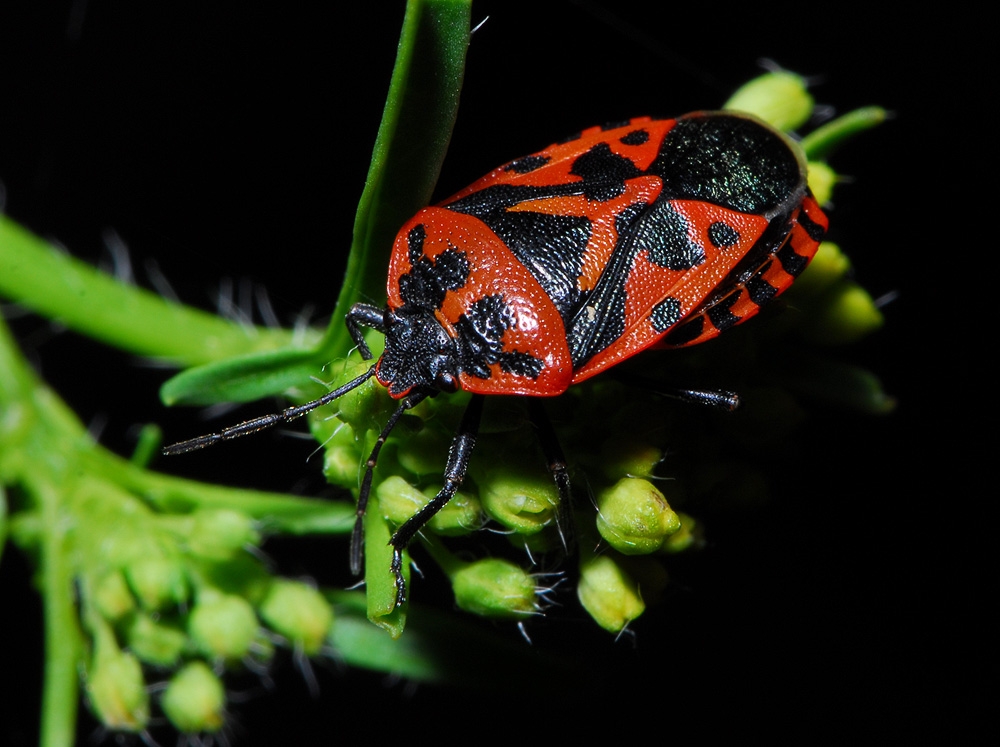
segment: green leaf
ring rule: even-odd
[[[395,236],[403,223],[428,204],[443,163],[457,114],[470,32],[471,0],[409,0],[390,86],[364,190],[356,214],[351,251],[341,292],[321,349],[331,358],[343,354],[352,344],[342,321],[352,304],[361,298],[383,298],[385,293],[385,273]]]
[[[277,351],[259,353],[218,361],[184,371],[165,382],[160,391],[161,400],[167,405],[206,405],[222,402],[249,402],[290,390],[308,383],[322,365],[314,351],[290,348]]]

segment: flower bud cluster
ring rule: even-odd
[[[282,640],[306,654],[315,655],[325,643],[333,621],[331,607],[315,588],[301,582],[273,576],[250,550],[260,544],[260,531],[249,516],[233,509],[201,508],[184,515],[156,513],[125,493],[115,497],[130,510],[117,513],[128,518],[128,526],[116,526],[102,520],[100,513],[83,510],[74,538],[80,565],[81,610],[90,645],[83,672],[88,703],[98,718],[111,730],[145,732],[156,707],[184,734],[216,733],[225,726],[226,695],[221,676],[224,670],[247,663],[263,664],[273,656],[275,640]],[[151,696],[150,682],[166,679],[166,685]],[[93,501],[93,507],[109,503]]]

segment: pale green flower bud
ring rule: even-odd
[[[131,561],[125,570],[125,575],[133,592],[143,608],[150,611],[160,610],[186,601],[188,596],[188,583],[183,565],[177,557],[166,557],[157,553]]]
[[[784,71],[774,71],[758,77],[741,86],[722,107],[727,110],[748,112],[755,115],[779,130],[786,131],[794,130],[807,122],[812,114],[814,103],[812,96],[807,92],[805,80],[800,76]]]
[[[789,289],[788,294],[789,299],[799,296],[808,296],[815,295],[828,289],[845,276],[851,267],[850,259],[843,253],[838,245],[831,242],[824,241],[820,244],[814,257],[806,269],[796,280],[795,284]]]
[[[598,494],[598,505],[597,528],[603,538],[613,547],[624,554],[633,555],[650,553],[659,549],[667,537],[680,529],[680,521],[676,513],[672,510],[663,494],[647,480],[634,478],[624,478],[614,485]]]
[[[381,428],[396,407],[395,401],[388,397],[383,388],[373,378],[336,400],[335,405],[339,420],[350,425],[359,434],[374,428]],[[343,377],[336,380],[342,384],[363,373],[370,367],[371,363],[364,361],[355,361],[345,366]]]
[[[225,560],[237,552],[242,552],[246,547],[259,545],[261,537],[251,518],[242,512],[230,509],[200,509],[189,515],[192,520],[188,537],[188,547],[192,553],[213,560]]]
[[[688,550],[698,549],[705,544],[702,535],[702,528],[695,518],[681,512],[677,513],[681,525],[679,530],[666,538],[661,549],[664,553],[675,554]]]
[[[247,654],[258,633],[258,622],[250,604],[242,597],[214,592],[204,592],[188,618],[188,632],[197,649],[205,654],[208,658],[229,661],[241,659]]]
[[[340,423],[338,429],[324,441],[324,459],[323,472],[326,479],[332,484],[347,486],[356,484],[360,478],[360,465],[362,458],[359,442],[355,438],[353,427]]]
[[[187,635],[178,627],[164,623],[144,614],[136,614],[129,622],[125,630],[125,636],[128,647],[141,661],[152,665],[166,667],[176,665],[187,644]]]
[[[121,571],[115,570],[102,575],[91,587],[91,601],[102,617],[110,621],[117,621],[135,609],[135,599]]]
[[[484,617],[501,618],[520,618],[537,613],[539,608],[536,593],[536,586],[530,574],[511,562],[499,559],[483,559],[465,565],[450,575],[457,605],[464,610]]]
[[[808,161],[808,185],[819,205],[825,205],[831,200],[834,187],[839,180],[839,176],[826,162],[818,161]]]
[[[577,589],[577,595],[582,605],[596,622],[606,630],[617,633],[644,612],[645,606],[637,585],[610,552],[595,557],[581,564],[581,574]]]
[[[291,642],[309,656],[315,655],[323,645],[333,621],[333,613],[329,604],[316,589],[301,582],[282,579],[276,579],[270,586],[258,609],[260,616],[268,626]]]
[[[416,477],[436,477],[442,474],[446,465],[446,459],[453,435],[429,424],[422,424],[414,432],[396,441],[395,458],[400,466]]]
[[[610,480],[616,481],[624,477],[646,477],[651,475],[656,466],[662,461],[664,451],[656,446],[638,440],[616,438],[608,441],[602,446],[600,463],[605,476]]]
[[[817,314],[803,331],[811,340],[825,344],[845,344],[859,339],[882,326],[884,321],[883,316],[868,292],[855,282],[844,279],[826,293]]]
[[[479,481],[481,502],[484,510],[489,516],[504,526],[518,533],[530,534],[538,532],[553,522],[559,502],[558,492],[550,474],[509,468],[490,471],[487,478]]]
[[[400,525],[408,519],[431,500],[438,493],[434,487],[421,491],[412,486],[401,477],[391,476],[377,485],[376,492],[384,516],[395,524]],[[465,492],[458,492],[428,523],[428,527],[436,533],[448,536],[466,534],[481,525],[481,510],[479,500]]]
[[[195,661],[186,665],[173,675],[161,699],[161,705],[166,716],[181,733],[188,734],[217,732],[224,726],[226,698],[222,682],[203,661]]]
[[[139,660],[134,655],[120,650],[109,628],[97,632],[93,659],[86,673],[86,690],[93,712],[108,729],[137,732],[146,729],[149,719],[149,699]]]

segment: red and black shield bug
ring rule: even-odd
[[[751,116],[723,112],[699,112],[672,119],[643,118],[592,129],[500,167],[437,206],[424,208],[401,228],[394,244],[388,275],[386,308],[358,303],[347,314],[346,325],[363,358],[372,359],[361,328],[371,328],[385,334],[385,352],[365,373],[314,401],[167,447],[166,454],[182,453],[290,421],[349,392],[374,376],[399,403],[369,455],[360,490],[351,553],[352,572],[361,573],[362,525],[380,449],[402,415],[428,396],[462,389],[473,394],[451,446],[442,487],[435,497],[395,531],[391,539],[398,604],[405,600],[401,553],[415,535],[454,495],[465,476],[478,431],[485,395],[526,395],[562,501],[568,501],[569,481],[562,453],[537,398],[553,396],[650,347],[683,347],[703,342],[753,316],[762,305],[784,291],[808,264],[827,228],[827,219],[808,190],[805,163],[797,147],[779,132]]]

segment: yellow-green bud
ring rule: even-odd
[[[200,509],[191,514],[192,523],[188,537],[188,546],[191,552],[204,558],[215,560],[225,560],[237,552],[241,552],[248,546],[260,544],[260,532],[254,527],[252,518],[242,512],[230,509]]]
[[[851,261],[840,249],[838,245],[831,242],[821,242],[815,255],[811,262],[789,291],[789,298],[815,295],[831,287],[844,276],[851,268]]]
[[[839,176],[826,162],[816,161],[808,161],[808,183],[814,197],[820,205],[825,205],[831,200],[834,187],[839,180]]]
[[[704,543],[701,527],[697,520],[679,511],[678,516],[681,526],[678,531],[666,538],[661,549],[664,553],[675,554],[691,549],[699,549]]]
[[[126,628],[125,635],[128,647],[141,661],[152,665],[166,667],[176,665],[187,644],[187,637],[184,631],[175,626],[162,623],[145,614],[136,614],[129,622]]]
[[[501,618],[520,618],[537,613],[538,605],[534,580],[526,571],[509,561],[498,559],[483,559],[465,565],[450,576],[457,605],[464,610],[484,617]]]
[[[132,561],[125,570],[126,577],[133,592],[143,608],[150,611],[160,610],[186,601],[188,594],[188,584],[184,568],[179,558],[154,554]]]
[[[610,480],[618,480],[624,477],[645,477],[650,475],[663,458],[663,452],[659,447],[640,441],[619,438],[608,440],[601,448],[601,466],[605,476]]]
[[[634,581],[624,570],[610,552],[589,559],[581,565],[581,572],[577,593],[580,602],[595,621],[606,630],[617,633],[624,629],[630,622],[640,616],[645,610],[645,604]]]
[[[246,600],[239,596],[204,592],[191,613],[188,622],[188,633],[198,649],[211,659],[221,659],[226,661],[237,660],[245,656],[256,638],[258,630],[258,623],[252,607]]]
[[[219,679],[203,661],[195,661],[186,665],[173,675],[161,699],[161,705],[167,717],[178,731],[185,734],[206,733],[216,733],[224,726],[226,701],[223,685]]]
[[[97,633],[94,656],[87,672],[86,688],[91,706],[95,714],[106,727],[115,730],[138,732],[146,728],[149,720],[149,699],[139,661],[133,654],[124,652],[119,649],[110,631]]]
[[[338,399],[336,404],[339,420],[352,426],[359,434],[376,427],[380,428],[384,424],[397,405],[373,379],[370,380]],[[370,367],[370,363],[358,361],[345,366],[343,379],[338,378],[338,382],[345,382],[362,373]]]
[[[672,510],[663,494],[646,479],[626,478],[598,494],[598,505],[597,528],[603,538],[613,547],[624,554],[633,555],[650,553],[660,549],[665,539],[680,529],[680,521],[676,513]]]
[[[811,340],[825,344],[845,344],[857,340],[882,326],[884,320],[880,311],[867,291],[855,282],[845,279],[835,285],[823,298],[821,307],[804,332]]]
[[[110,621],[117,621],[135,609],[135,599],[129,589],[124,576],[120,571],[116,570],[103,575],[92,585],[91,600],[101,616]]]
[[[431,425],[423,425],[396,443],[395,456],[399,465],[416,477],[439,476],[443,473],[448,452],[452,438],[451,434]]]
[[[779,130],[786,131],[794,130],[807,122],[811,116],[814,104],[812,96],[807,91],[805,81],[802,77],[786,71],[774,71],[758,77],[741,86],[724,105],[724,109],[752,113]]]
[[[333,614],[330,605],[316,589],[301,582],[282,579],[276,579],[270,586],[258,609],[260,615],[266,624],[309,656],[316,655],[324,643],[333,621]]]
[[[437,489],[432,487],[421,492],[399,476],[391,476],[377,485],[376,492],[384,516],[395,524],[400,525],[424,506],[436,495]],[[478,499],[464,492],[458,492],[447,505],[428,522],[428,528],[438,534],[450,536],[468,533],[481,525],[481,509]]]
[[[479,481],[481,502],[484,510],[489,516],[504,526],[518,533],[530,534],[539,532],[553,521],[559,501],[558,492],[550,475],[544,472],[532,472],[511,468],[491,471],[487,478]]]
[[[346,486],[357,484],[360,476],[359,465],[362,458],[359,442],[355,440],[354,429],[345,424],[341,423],[335,433],[324,442],[324,461],[323,470],[325,478],[332,484]]]

